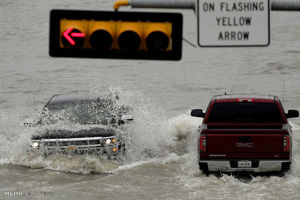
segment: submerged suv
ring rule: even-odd
[[[122,125],[129,121],[133,120],[131,115],[127,114],[132,110],[129,107],[118,105],[119,97],[111,93],[104,93],[100,95],[89,95],[74,93],[75,94],[54,95],[44,107],[38,120],[33,124],[24,124],[24,125],[37,127],[37,131],[38,133],[32,136],[31,146],[28,151],[28,154],[38,154],[47,155],[55,153],[72,154],[90,154],[105,155],[109,157],[114,157],[124,150],[124,144],[122,140]]]
[[[205,171],[222,171],[226,172],[241,171],[265,172],[270,171],[289,171],[292,160],[292,131],[291,126],[286,119],[300,116],[297,110],[290,110],[286,114],[277,96],[245,95],[220,95],[212,98],[205,113],[200,109],[192,110],[191,115],[195,117],[199,117],[204,118],[201,126],[198,144],[198,158],[200,170]]]

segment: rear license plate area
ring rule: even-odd
[[[241,161],[237,161],[237,168],[251,168],[252,166],[252,161],[246,160],[239,160]]]
[[[258,168],[259,164],[259,160],[231,160],[230,163],[231,168]],[[250,163],[252,164],[249,164]]]

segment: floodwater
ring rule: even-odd
[[[289,199],[293,200],[300,199],[300,118],[291,120],[294,131],[293,149],[294,153],[292,169],[284,175],[252,176],[211,175],[207,176],[198,170],[196,151],[197,126],[201,123],[200,119],[190,117],[189,113],[192,108],[205,108],[213,95],[226,93],[276,94],[284,103],[285,109],[300,109],[300,14],[296,12],[271,12],[271,43],[269,47],[254,48],[196,48],[183,41],[183,57],[181,61],[159,61],[92,59],[52,58],[48,55],[49,15],[50,9],[87,9],[112,10],[113,1],[105,0],[100,1],[90,0],[43,1],[1,0],[0,5],[0,178],[0,199],[131,199]],[[129,146],[125,156],[120,161],[100,159],[92,156],[71,156],[29,157],[24,153],[35,128],[23,128],[23,122],[33,120],[50,97],[55,94],[75,92],[86,92],[95,93],[110,89],[119,91],[124,97],[125,102],[133,106],[135,119],[127,131]],[[196,45],[196,17],[193,11],[184,10],[184,38]]]

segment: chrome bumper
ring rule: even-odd
[[[213,171],[232,172],[239,172],[243,171],[256,172],[273,172],[282,171],[283,167],[283,163],[285,166],[287,163],[291,163],[291,160],[258,160],[258,162],[259,162],[257,167],[245,168],[232,167],[229,160],[219,161],[220,160],[213,161],[209,161],[205,160],[203,161],[199,161],[200,168],[207,165],[207,169],[203,169],[201,170],[208,171]]]
[[[28,150],[28,154],[42,154],[44,155],[56,153],[69,154],[95,154],[102,155],[106,154],[109,156],[117,154],[120,144],[116,141],[116,137],[86,137],[84,138],[64,138],[50,139],[32,140],[31,146]]]

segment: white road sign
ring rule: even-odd
[[[222,47],[231,46],[235,47],[244,46],[268,46],[270,42],[270,0],[197,0],[198,26],[198,45],[202,47]]]

